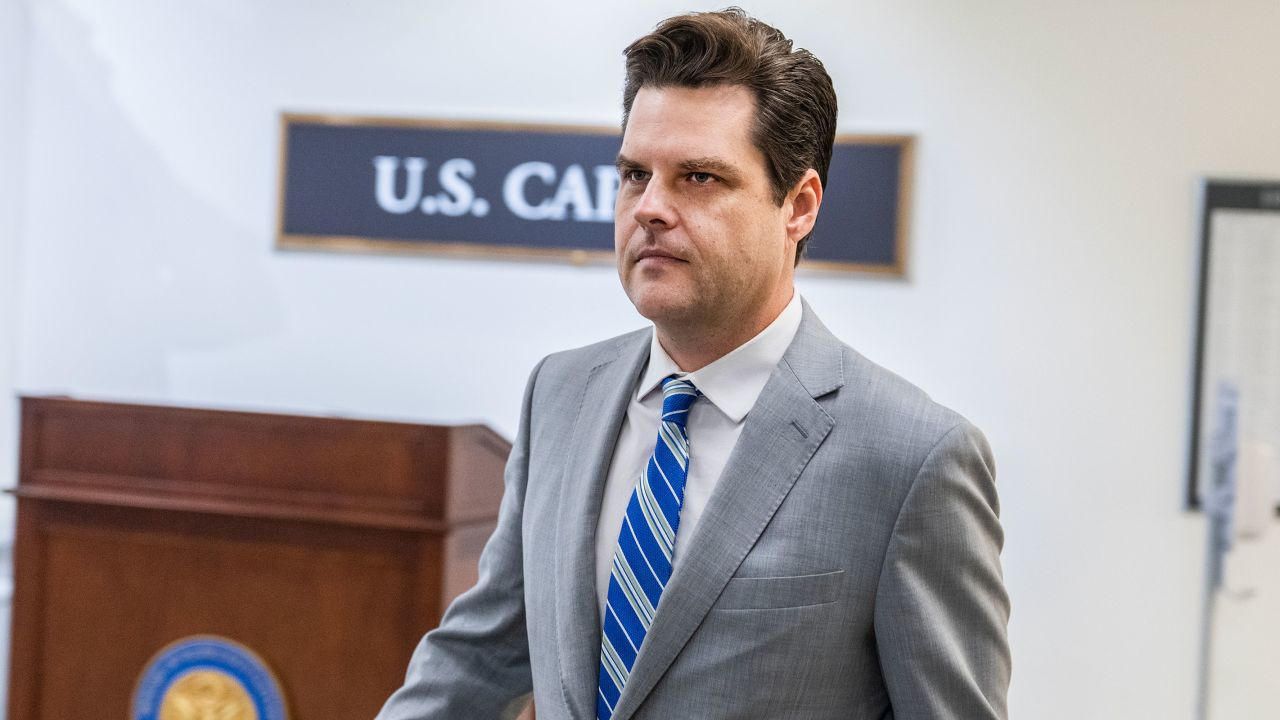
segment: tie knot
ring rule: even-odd
[[[662,380],[663,396],[662,420],[666,422],[674,422],[682,427],[686,425],[689,409],[701,394],[690,381],[672,376]]]

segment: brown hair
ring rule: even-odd
[[[669,18],[625,49],[626,75],[623,97],[623,129],[640,87],[699,87],[711,85],[741,85],[752,91],[757,105],[752,139],[765,158],[775,202],[780,206],[791,189],[809,168],[815,169],[825,189],[836,127],[837,103],[832,82],[821,62],[806,49],[793,49],[793,43],[778,30],[749,16],[737,6],[714,12],[692,13]],[[812,233],[799,241],[796,256],[797,264]]]

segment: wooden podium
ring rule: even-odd
[[[408,658],[423,633],[437,624],[448,601],[475,583],[477,558],[495,522],[509,443],[484,426],[451,427],[104,403],[52,398],[23,398],[18,502],[9,717],[14,720],[131,719],[130,698],[147,663],[160,649],[185,636],[212,634],[243,643],[266,662],[284,690],[291,720],[370,720],[402,679]]]

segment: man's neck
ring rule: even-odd
[[[661,325],[655,324],[655,332],[663,349],[683,372],[694,372],[723,357],[753,338],[774,322],[790,302],[794,290],[781,300],[747,317],[731,318],[719,318],[714,321],[687,325],[667,323]]]

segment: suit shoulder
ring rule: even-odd
[[[936,401],[925,391],[896,373],[870,360],[845,344],[843,348],[843,364],[846,372],[845,383],[834,394],[830,411],[835,415],[853,416],[863,431],[881,435],[878,439],[912,455],[925,452],[949,433],[961,426],[976,434],[981,434],[964,416]]]
[[[643,328],[584,346],[555,352],[545,357],[539,364],[538,377],[539,384],[546,380],[556,383],[563,381],[582,381],[597,367],[648,345],[652,332],[651,328]]]
[[[830,462],[839,467],[854,466],[863,469],[863,481],[871,483],[874,496],[879,498],[887,516],[896,516],[924,469],[933,461],[982,470],[949,478],[995,497],[990,485],[994,474],[994,462],[988,442],[981,431],[960,414],[934,400],[923,389],[847,347],[844,351],[845,381],[838,389],[817,400],[836,422],[827,440]]]

